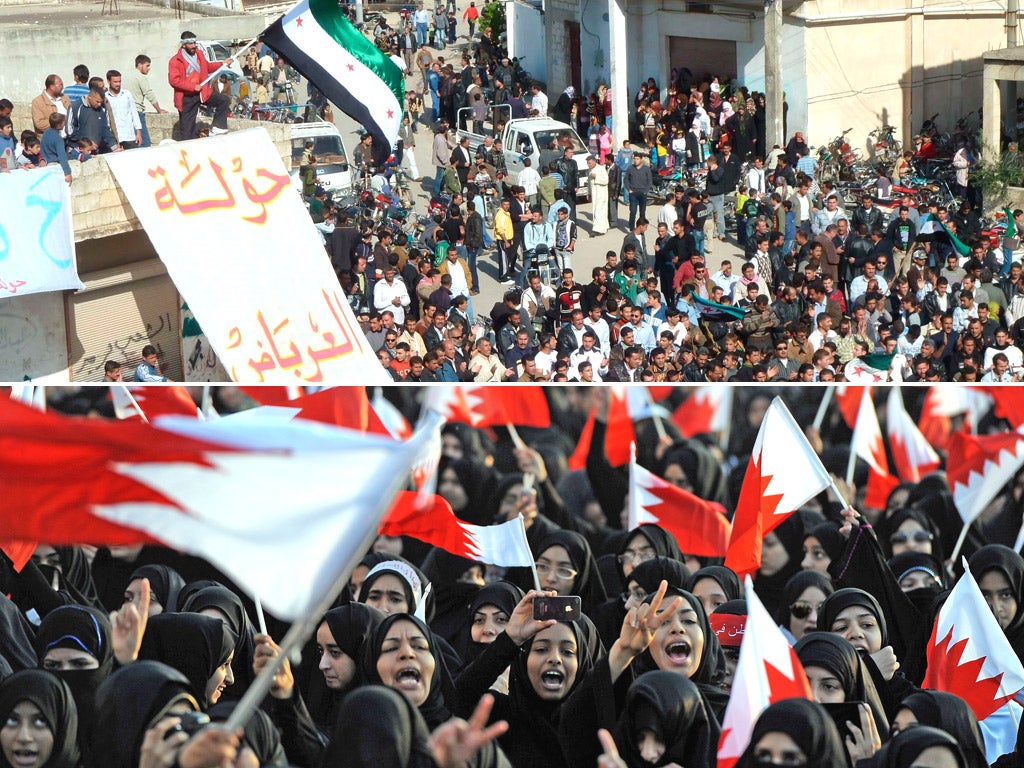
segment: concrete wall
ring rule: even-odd
[[[72,71],[77,64],[85,63],[93,74],[103,75],[111,68],[127,73],[133,71],[135,56],[143,52],[153,59],[150,81],[163,108],[171,107],[171,89],[167,82],[166,63],[178,48],[181,32],[188,28],[202,39],[238,39],[254,37],[264,29],[264,19],[260,16],[231,16],[187,19],[109,20],[83,23],[73,28],[57,29],[42,26],[30,28],[3,28],[4,65],[0,69],[0,95],[15,101],[29,101],[41,92],[46,75],[57,72],[67,84],[73,82]]]
[[[512,1],[506,4],[506,11],[508,20],[507,27],[511,31],[508,37],[510,57],[518,58],[522,61],[522,65],[534,78],[543,82],[547,82],[545,39],[545,15],[538,9],[525,3]]]
[[[565,26],[566,21],[579,22],[579,7],[576,0],[546,0],[544,21],[547,58],[547,93],[552,106],[558,95],[571,83],[571,58]]]
[[[783,80],[788,108],[786,126],[789,136],[796,131],[807,131],[808,119],[808,73],[804,26],[790,17],[785,17],[783,32]],[[751,41],[737,43],[738,83],[750,90],[763,92],[765,88],[764,57],[764,18],[760,17],[751,23]]]

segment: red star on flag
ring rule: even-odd
[[[303,18],[299,16],[296,20],[296,26],[298,27],[302,27],[303,22]]]
[[[354,71],[354,65],[348,63],[347,68],[350,71]]]
[[[393,110],[389,109],[388,111],[387,109],[387,117],[389,118],[393,118],[394,112],[393,114]]]

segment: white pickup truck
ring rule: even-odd
[[[572,146],[579,174],[578,198],[587,198],[589,194],[587,157],[591,156],[586,146],[572,127],[567,124],[545,117],[509,119],[510,109],[504,105],[491,107],[488,120],[476,128],[483,128],[483,132],[474,132],[469,108],[460,109],[458,113],[458,138],[469,137],[472,152],[482,144],[486,135],[495,136],[495,124],[504,126],[500,132],[507,170],[512,183],[518,183],[519,174],[524,168],[523,161],[526,157],[531,159],[531,167],[540,172],[542,157],[550,163],[550,158],[558,158],[565,147]]]

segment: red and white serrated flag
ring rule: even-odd
[[[447,500],[437,495],[432,496],[430,504],[426,509],[420,506],[418,493],[404,490],[397,496],[380,529],[381,534],[389,536],[409,536],[464,558],[501,567],[530,567],[534,562],[521,517],[497,525],[483,526],[467,523],[457,518]]]
[[[947,459],[947,481],[950,487],[955,505],[965,525],[970,525],[982,512],[999,491],[1009,482],[1024,463],[1024,435],[1018,432],[1010,432],[980,436],[957,432],[950,437]]]
[[[915,483],[940,466],[939,457],[906,411],[900,389],[894,386],[888,395],[886,411],[887,432],[895,466],[901,480]]]
[[[970,386],[958,386],[956,387],[930,387],[923,401],[919,425],[922,433],[930,444],[939,451],[947,450],[952,431],[951,418],[963,415],[963,431],[970,432],[992,406],[992,400],[983,388]]]
[[[110,387],[110,395],[117,419],[135,419],[151,421],[159,417],[171,415],[201,417],[201,413],[197,405],[185,387],[176,385],[162,386],[131,385],[115,384]]]
[[[428,430],[419,452],[413,459],[411,470],[413,483],[418,492],[417,503],[419,509],[426,509],[434,503],[433,498],[437,488],[438,472],[443,446],[441,431],[444,422],[435,415],[429,427],[424,426],[424,430]]]
[[[297,419],[289,421],[225,418],[204,422],[192,417],[168,416],[161,419],[159,428],[141,422],[76,418],[40,413],[0,398],[0,476],[4,477],[5,502],[0,512],[0,529],[10,538],[65,544],[103,545],[157,543],[210,560],[250,594],[259,596],[267,609],[286,621],[303,617],[337,583],[347,565],[372,543],[381,521],[407,476],[394,467],[410,466],[425,436],[418,434],[404,442]]]
[[[966,700],[979,722],[983,721],[1024,690],[1024,668],[990,609],[964,559],[964,573],[939,611],[927,647],[927,668],[922,687],[948,692]]]
[[[747,620],[728,704],[723,717],[718,753],[718,768],[731,768],[748,746],[754,725],[762,712],[773,703],[792,698],[812,699],[811,693],[805,672],[796,654],[754,591],[751,578],[746,576]]]
[[[862,398],[866,396],[871,397],[872,387],[863,385],[836,385],[835,392],[836,402],[844,421],[851,430],[856,426],[857,418]]]
[[[646,418],[656,415],[660,418],[663,413],[657,405],[653,409],[640,388],[612,384],[607,387],[609,401],[604,444],[605,457],[612,466],[624,466],[630,459],[630,451],[637,439],[633,422],[634,418]],[[568,465],[571,470],[585,469],[587,457],[590,452],[597,410],[595,405],[591,410],[575,450],[568,460]]]
[[[982,389],[993,400],[993,408],[995,415],[1008,421],[1013,429],[1017,429],[1024,424],[1024,388],[1017,386],[992,385]]]
[[[724,431],[727,427],[731,418],[733,395],[733,388],[712,385],[700,387],[675,409],[670,420],[679,428],[682,437],[691,438],[697,435],[717,433]]]
[[[675,486],[638,465],[633,457],[630,462],[628,526],[631,530],[642,524],[656,524],[674,535],[681,551],[689,555],[712,557],[724,557],[727,550],[731,525],[721,504],[703,500],[695,495]]]
[[[260,386],[249,385],[249,386],[240,385],[237,387],[255,401],[263,405],[281,405],[305,394],[303,387],[295,385],[285,386],[276,386],[272,385]]]
[[[781,398],[776,397],[765,412],[745,474],[734,516],[725,565],[741,576],[755,571],[760,567],[763,536],[775,528],[802,505],[832,484],[831,478]]]
[[[551,424],[547,401],[542,387],[527,385],[513,387],[503,386],[492,387],[477,385],[452,386],[441,385],[428,388],[423,403],[424,408],[439,413],[448,421],[465,423],[475,427],[504,426],[508,424],[545,428]]]
[[[898,480],[890,473],[881,431],[872,396],[866,391],[860,401],[857,418],[851,439],[850,454],[846,479],[847,484],[852,484],[856,458],[861,458],[868,464],[869,472],[865,500],[867,506],[876,509],[884,509],[889,495],[898,484]]]

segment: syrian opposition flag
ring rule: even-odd
[[[397,141],[402,119],[405,91],[403,72],[388,55],[382,52],[349,21],[335,0],[301,0],[282,17],[265,30],[262,37],[264,43],[278,53],[346,114],[361,124],[373,138],[374,162],[383,166]]]
[[[878,354],[869,354],[850,360],[845,367],[845,376],[848,381],[861,384],[884,383],[890,380],[894,355]]]
[[[892,387],[888,396],[886,410],[887,432],[897,474],[902,480],[917,483],[922,477],[939,468],[940,463],[939,457],[920,431],[905,409],[900,388]]]
[[[970,255],[971,249],[949,230],[943,222],[930,213],[923,213],[919,220],[919,236],[928,236],[940,233],[946,234],[959,256],[964,257]]]
[[[502,567],[529,567],[535,562],[529,546],[522,519],[518,518],[497,525],[481,526],[464,522],[456,517],[446,499],[433,495],[430,507],[423,509],[419,506],[418,493],[404,490],[398,495],[379,532],[387,536],[409,536],[442,549],[450,553],[475,561]]]
[[[192,417],[163,417],[158,428],[140,422],[73,418],[41,413],[0,398],[0,476],[5,478],[0,527],[6,537],[60,544],[123,545],[157,543],[210,560],[282,620],[296,620],[310,611],[338,582],[353,559],[368,549],[393,499],[409,476],[395,468],[408,467],[420,448],[422,434],[404,442],[301,420],[279,421],[227,418],[204,422]]]
[[[937,616],[927,647],[927,668],[922,687],[955,694],[967,702],[980,724],[1024,690],[1024,669],[984,598],[964,559],[964,574],[956,584]]]
[[[741,576],[755,571],[760,567],[763,537],[805,503],[832,485],[830,476],[780,397],[776,397],[765,412],[745,474],[734,516],[725,565]]]
[[[199,417],[201,412],[186,388],[182,386],[111,385],[110,394],[117,419],[139,419],[145,421],[151,421],[158,417],[172,415]]]
[[[733,394],[733,388],[713,385],[699,388],[674,410],[671,420],[679,429],[683,437],[690,438],[698,435],[722,432],[728,427],[731,417]]]
[[[982,512],[999,491],[1009,482],[1024,463],[1024,435],[1016,432],[979,436],[958,432],[951,435],[947,457],[947,479],[958,511],[966,526],[970,525]]]
[[[543,388],[539,386],[496,387],[480,386],[442,386],[428,387],[423,403],[424,409],[436,412],[448,421],[465,423],[477,428],[512,425],[543,428],[550,427],[550,414]]]
[[[630,462],[628,526],[631,530],[642,524],[657,524],[674,535],[681,551],[689,555],[712,557],[725,557],[731,526],[725,514],[725,509],[718,503],[706,501],[669,483],[637,464],[634,456]]]
[[[852,435],[846,480],[848,484],[852,484],[856,458],[861,458],[868,464],[869,472],[865,500],[867,506],[876,509],[884,509],[889,494],[898,484],[898,480],[890,473],[881,431],[872,397],[866,392],[860,402],[857,419]]]
[[[754,591],[751,578],[746,576],[747,620],[728,704],[723,717],[718,753],[718,768],[731,768],[747,747],[755,724],[759,716],[770,705],[789,698],[812,699],[810,688],[803,668],[796,654]]]

